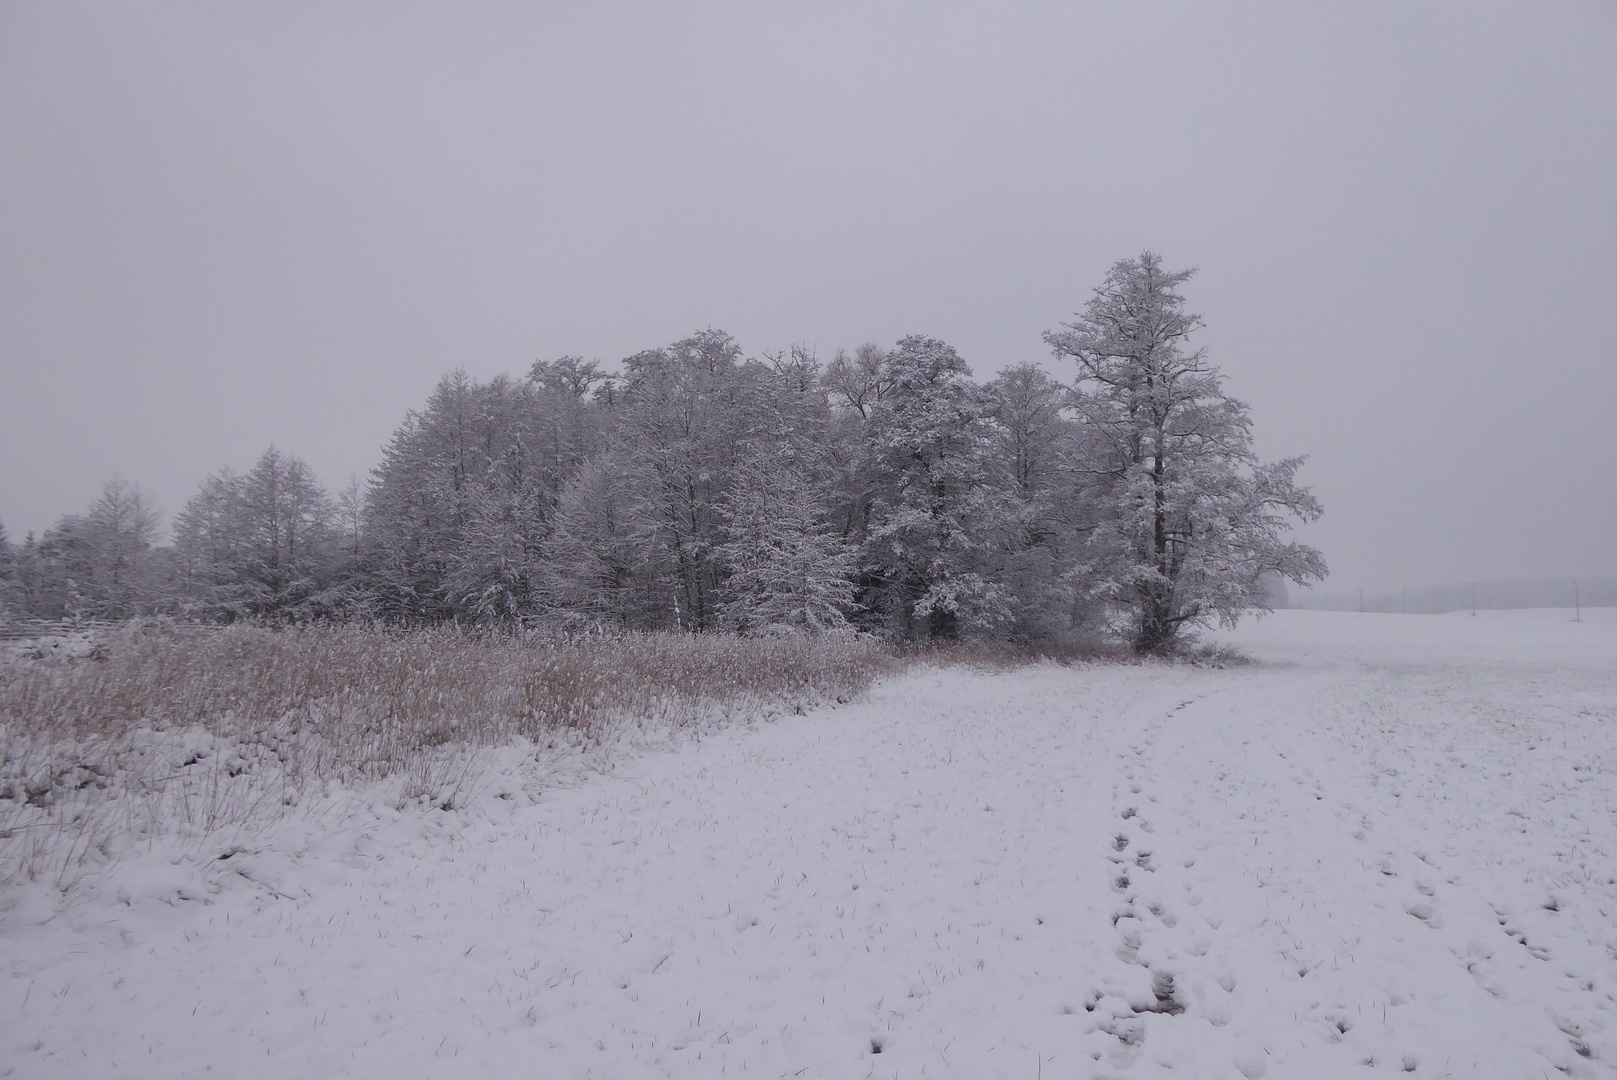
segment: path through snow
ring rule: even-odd
[[[1511,613],[1468,619],[1286,612],[1233,636],[1264,663],[1219,671],[1166,666],[1044,667],[998,676],[932,669],[890,681],[863,704],[712,735],[675,752],[646,754],[530,804],[498,775],[476,805],[446,814],[334,801],[218,850],[198,844],[128,861],[41,924],[39,898],[12,884],[0,922],[0,1074],[20,1076],[445,1077],[1112,1077],[1617,1076],[1617,821],[1611,799],[1617,760],[1617,611],[1603,610],[1569,631],[1564,613]]]

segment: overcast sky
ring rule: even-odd
[[[484,377],[568,353],[615,361],[710,325],[730,331],[750,355],[803,341],[820,352],[924,332],[953,343],[980,376],[1029,359],[1070,380],[1039,337],[1073,315],[1112,262],[1148,247],[1199,273],[1186,289],[1231,392],[1252,404],[1263,456],[1312,455],[1303,473],[1328,510],[1306,536],[1326,551],[1336,589],[1617,570],[1617,6],[1606,1],[1518,3],[666,4],[61,3],[0,1],[0,517],[15,540],[87,505],[109,473],[139,481],[172,514],[209,471],[248,467],[270,442],[309,461],[332,487],[378,463],[380,444],[453,366]]]

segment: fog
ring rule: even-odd
[[[1312,455],[1302,474],[1327,511],[1303,536],[1326,552],[1335,589],[1617,571],[1617,366],[1610,323],[1617,310],[1617,8],[1594,2],[1541,4],[1131,5],[777,5],[37,4],[0,2],[0,516],[14,541],[84,507],[112,472],[139,482],[173,513],[209,471],[247,467],[270,442],[308,460],[329,485],[367,474],[391,432],[449,368],[521,374],[533,360],[575,353],[609,362],[711,325],[731,332],[751,355],[803,342],[819,352],[927,333],[952,343],[981,376],[1029,359],[1070,380],[1039,337],[1072,317],[1113,261],[1149,248],[1200,273],[1185,289],[1208,323],[1201,339],[1253,414],[1263,456]]]

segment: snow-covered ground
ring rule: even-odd
[[[460,810],[397,809],[357,792],[310,803],[257,834],[160,843],[82,883],[61,911],[42,885],[0,888],[0,1074],[35,1077],[708,1077],[1363,1077],[1386,1071],[1428,1077],[1617,1076],[1617,609],[1432,616],[1286,612],[1223,636],[1262,662],[1221,671],[1162,665],[1034,668],[1000,676],[930,669],[888,681],[866,703],[717,732],[669,751],[621,755],[609,769],[567,784],[524,789],[522,769],[497,763],[481,796]]]

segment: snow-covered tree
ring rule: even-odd
[[[464,501],[464,523],[459,535],[460,547],[450,558],[451,568],[445,583],[449,600],[457,610],[473,621],[518,626],[537,614],[536,593],[541,543],[548,530],[549,509],[543,492],[523,483],[519,468],[513,460],[507,477],[499,478],[500,468],[490,469],[494,475],[469,490]],[[518,457],[518,447],[508,449],[508,458]]]
[[[411,414],[386,446],[382,463],[374,472],[363,521],[370,590],[379,614],[405,621],[457,619],[518,623],[537,612],[539,561],[565,483],[599,442],[598,409],[581,396],[595,378],[583,364],[564,360],[535,366],[536,376],[521,382],[501,377],[480,384],[461,370],[444,377],[422,411]]]
[[[1282,539],[1291,519],[1310,521],[1320,516],[1319,503],[1294,481],[1301,457],[1262,465],[1251,451],[1251,424],[1246,405],[1224,394],[1221,373],[1186,341],[1203,323],[1188,311],[1178,288],[1194,271],[1165,272],[1157,254],[1116,262],[1077,320],[1044,337],[1058,357],[1071,358],[1078,366],[1077,414],[1096,439],[1087,496],[1097,517],[1087,543],[1092,587],[1128,612],[1132,642],[1139,652],[1159,653],[1171,650],[1183,628],[1216,620],[1229,624],[1244,610],[1267,607],[1263,576],[1270,572],[1300,583],[1323,577],[1326,568],[1318,550]]]
[[[867,343],[858,347],[852,357],[839,349],[822,374],[823,384],[839,404],[858,413],[860,419],[867,419],[871,411],[891,387],[890,374],[885,365],[886,353],[875,343]]]
[[[1068,402],[1068,390],[1036,365],[1025,363],[1007,369],[987,385],[993,417],[998,423],[1012,479],[1018,491],[1032,493],[1050,489],[1064,466],[1062,451],[1069,427],[1062,414]]]
[[[337,492],[333,499],[335,513],[334,519],[341,538],[341,550],[350,562],[356,564],[361,560],[363,549],[363,532],[366,490],[357,477],[351,477],[349,483]]]
[[[253,613],[309,616],[318,612],[321,602],[318,597],[328,583],[334,545],[332,525],[334,507],[308,464],[271,446],[242,478],[241,492],[246,518],[247,587],[243,597]]]
[[[0,619],[20,609],[21,595],[18,566],[18,556],[9,540],[3,522],[0,522]]]
[[[621,455],[607,452],[587,460],[563,489],[544,563],[546,608],[563,623],[594,629],[662,629],[673,625],[675,581],[658,562],[657,524],[648,512],[643,479]]]
[[[145,602],[153,597],[153,549],[159,534],[159,514],[150,497],[137,485],[115,476],[104,484],[100,497],[91,505],[85,519],[93,566],[90,581],[85,583],[94,613],[98,617],[118,619],[138,614]]]
[[[718,506],[728,487],[747,424],[742,387],[755,375],[744,368],[739,347],[725,332],[709,329],[665,348],[643,352],[625,360],[625,383],[617,433],[642,482],[642,507],[648,520],[654,522],[659,558],[673,578],[674,625],[699,632],[717,626],[717,601],[724,571],[713,551],[723,538]]]
[[[161,607],[167,591],[166,558],[154,545],[158,535],[158,515],[149,498],[139,487],[115,476],[104,484],[100,495],[83,515],[65,515],[34,544],[28,544],[18,553],[17,590],[23,597],[19,607],[32,615],[48,618],[122,619]]]
[[[551,512],[558,504],[563,485],[577,472],[584,460],[604,446],[615,414],[599,401],[591,400],[591,392],[605,389],[609,379],[597,363],[567,355],[555,361],[534,363],[527,380],[539,389],[532,399],[533,418],[527,426],[527,439],[532,459],[539,470],[540,488]]]
[[[564,356],[554,361],[536,361],[530,368],[528,380],[548,391],[580,400],[584,400],[597,385],[606,381],[608,377],[597,362],[584,360],[577,356]]]
[[[246,613],[233,604],[246,569],[246,529],[241,477],[227,468],[205,478],[175,518],[174,531],[176,559],[184,593],[184,610],[209,618],[234,618]]]
[[[1007,499],[1010,481],[998,449],[990,399],[953,348],[936,339],[915,335],[901,340],[882,363],[887,389],[872,409],[868,430],[868,473],[872,487],[864,547],[866,563],[875,571],[867,583],[900,633],[938,638],[956,638],[963,624],[980,630],[1003,623],[1011,615],[1003,585],[997,580],[997,561],[1014,512]]]
[[[1071,390],[1031,363],[1008,368],[986,386],[999,432],[999,450],[1011,477],[1010,505],[1014,508],[1014,520],[1007,532],[998,575],[1010,598],[1012,621],[1004,631],[1019,641],[1059,640],[1089,631],[1096,607],[1087,598],[1079,575],[1086,509],[1077,489],[1078,466],[1083,456],[1084,430],[1067,415]]]
[[[224,470],[205,479],[175,521],[176,554],[192,609],[211,619],[259,618],[304,620],[332,613],[341,604],[331,591],[336,579],[339,537],[332,525],[336,509],[306,463],[271,446],[245,475]]]
[[[744,632],[783,628],[815,633],[848,629],[848,613],[854,608],[854,578],[858,565],[858,552],[827,526],[821,501],[805,475],[788,459],[757,459],[737,469],[734,485],[724,498],[720,510],[728,538],[715,552],[729,572],[719,609],[722,625]]]
[[[385,618],[409,622],[448,619],[456,614],[448,596],[447,581],[462,543],[471,485],[477,472],[476,386],[463,370],[457,370],[441,380],[422,410],[411,412],[383,449],[382,462],[373,470],[363,529],[372,563],[368,586],[377,609]]]

